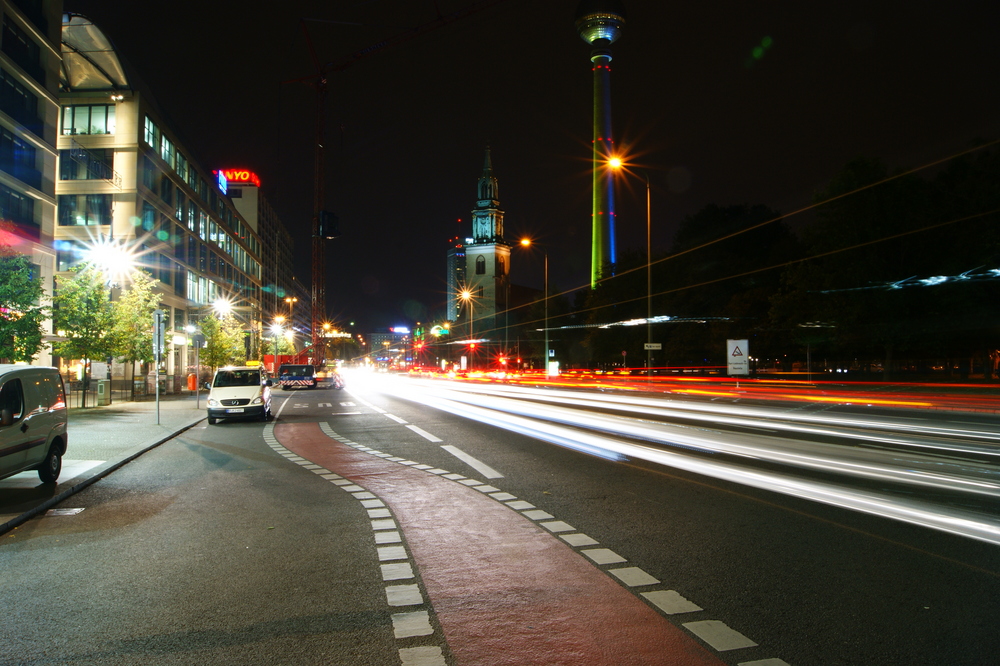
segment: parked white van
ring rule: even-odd
[[[67,446],[67,408],[63,381],[56,368],[36,366],[0,364],[0,479],[28,470],[37,470],[42,483],[54,483],[60,474],[63,456]]]
[[[266,370],[259,366],[243,366],[239,367],[225,367],[217,370],[212,381],[206,386],[210,390],[207,402],[208,422],[212,426],[221,418],[258,418],[266,421],[271,415],[271,392],[272,380],[268,378]]]

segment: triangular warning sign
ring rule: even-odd
[[[733,352],[732,351],[732,356],[736,357],[737,356],[743,356],[742,352],[738,346],[735,346]]]

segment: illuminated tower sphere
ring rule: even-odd
[[[596,287],[606,264],[616,264],[615,221],[613,175],[606,163],[614,151],[611,120],[610,81],[611,44],[619,38],[626,19],[624,5],[616,0],[582,0],[577,9],[575,25],[582,38],[593,47],[591,54],[594,76],[593,175],[592,241],[592,260],[591,287]]]

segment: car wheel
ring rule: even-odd
[[[214,417],[210,417],[212,416],[208,417],[208,424],[210,425],[214,425],[217,423],[217,419]]]
[[[44,483],[55,483],[61,471],[61,453],[57,444],[53,444],[50,448],[42,464],[38,469],[38,473],[40,480]]]

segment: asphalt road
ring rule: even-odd
[[[994,620],[1000,616],[1000,554],[993,545],[645,463],[614,462],[572,451],[392,397],[373,384],[352,383],[347,390],[275,392],[276,421],[198,425],[112,473],[57,507],[83,511],[34,519],[3,536],[0,545],[0,597],[6,601],[0,664],[640,664],[983,664],[996,663],[1000,648]]]

